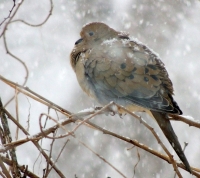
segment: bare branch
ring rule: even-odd
[[[104,158],[98,154],[84,143],[83,142],[79,140],[79,142],[93,153],[102,160],[110,166],[122,176],[122,177],[126,178],[126,176],[116,168]]]
[[[8,16],[4,18],[4,19],[0,24],[0,26],[8,19],[11,17],[11,14],[16,4],[16,1],[15,3],[16,0],[13,0],[13,5],[11,9],[10,11],[9,9],[9,13]]]
[[[179,121],[181,121],[189,125],[190,126],[197,127],[195,128],[200,128],[200,123],[197,121],[192,120],[188,119],[183,116],[170,114],[169,116],[171,117],[170,120]]]
[[[3,126],[3,130],[5,135],[6,141],[7,143],[11,143],[12,141],[12,139],[8,123],[7,118],[5,114],[3,106],[1,100],[0,101],[0,114],[2,126]],[[19,170],[18,169],[18,165],[17,156],[15,152],[15,148],[14,147],[10,150],[9,151],[10,155],[13,162],[13,173],[12,171],[13,176],[20,177],[20,175],[21,175]]]
[[[26,87],[21,86],[10,81],[0,76],[0,79],[12,87],[15,88],[17,87],[18,91],[19,91],[28,96],[48,106],[65,115],[71,119],[58,121],[54,120],[57,124],[54,126],[46,129],[41,132],[30,137],[32,139],[28,140],[24,139],[21,143],[13,142],[13,144],[19,145],[28,141],[35,138],[39,140],[51,133],[54,133],[58,128],[62,128],[62,126],[79,120],[82,121],[78,124],[79,125],[74,127],[73,132],[77,129],[83,124],[90,127],[91,128],[99,130],[106,134],[113,136],[119,139],[123,140],[151,153],[156,156],[183,169],[185,169],[184,165],[182,163],[178,163],[174,160],[173,160],[166,156],[154,150],[143,144],[138,142],[137,140],[133,140],[126,137],[121,136],[117,134],[102,128],[96,125],[89,121],[90,118],[93,117],[98,114],[106,113],[106,107],[108,110],[107,112],[110,112],[109,108],[107,105],[104,109],[100,108],[97,112],[94,108],[93,112],[92,110],[76,114],[72,114],[68,111],[62,108],[54,103],[35,93]],[[148,128],[149,126],[149,130],[153,133],[155,137],[164,149],[165,147],[162,146],[162,142],[160,140],[158,136],[158,139],[153,128],[148,125],[143,119],[136,115],[127,111],[126,109],[118,105],[117,106],[122,108],[123,109],[128,113],[135,117]],[[200,175],[196,172],[200,172],[200,170],[197,168],[192,167],[193,174],[198,177]],[[91,116],[85,119],[83,119],[79,116],[88,116],[86,115],[91,115]],[[10,118],[9,114],[5,111],[7,115],[8,114],[9,118]],[[48,116],[49,119],[52,116]],[[168,152],[169,156],[171,156],[170,152],[169,154]],[[13,118],[12,120],[14,122],[15,122]],[[51,137],[51,139],[53,138],[55,137]],[[12,145],[8,145],[6,146],[10,146]],[[48,162],[48,157],[47,160]],[[54,164],[53,162],[52,165]]]
[[[40,178],[38,176],[28,170],[27,165],[26,167],[23,165],[18,165],[18,169],[19,167],[20,171],[24,173],[24,175],[29,176],[31,178]],[[7,158],[2,156],[0,156],[0,159],[5,163],[11,167],[13,166],[13,162]]]
[[[11,177],[4,164],[3,163],[2,158],[1,160],[1,155],[0,158],[0,166],[2,170],[2,171],[4,174],[4,176],[8,177],[6,178],[11,178]]]
[[[21,63],[24,68],[26,73],[25,75],[25,79],[22,85],[25,86],[26,82],[27,83],[29,75],[29,71],[27,66],[22,59],[21,59],[15,55],[9,50],[6,38],[6,29],[7,29],[9,24],[12,22],[12,23],[20,21],[24,23],[33,27],[43,26],[41,25],[45,24],[52,14],[53,8],[53,2],[54,1],[50,0],[50,10],[47,16],[43,22],[37,25],[32,25],[22,20],[19,20],[11,21],[15,15],[19,8],[23,2],[25,0],[22,0],[18,5],[15,11],[6,24],[3,30],[1,35],[0,36],[0,37],[3,36],[4,48],[5,46],[6,53],[12,57],[20,63]],[[14,98],[14,96],[10,98],[5,105],[5,108]],[[15,0],[14,0],[14,2],[15,4]]]
[[[47,15],[47,16],[41,23],[37,24],[31,24],[23,20],[19,19],[14,20],[9,23],[20,22],[21,22],[29,26],[34,27],[38,27],[44,25],[48,20],[52,14],[53,8],[53,1],[52,0],[48,0],[50,1],[50,9],[48,14]]]

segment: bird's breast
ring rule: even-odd
[[[77,78],[79,84],[84,91],[85,92],[91,97],[96,98],[95,95],[94,91],[94,87],[91,82],[85,70],[85,64],[86,64],[88,60],[88,56],[89,50],[87,53],[87,51],[85,52],[80,54],[79,59],[75,67],[75,71]]]

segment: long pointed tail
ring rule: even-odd
[[[190,166],[184,153],[182,150],[181,146],[175,133],[168,118],[167,114],[154,111],[151,111],[158,124],[166,137],[174,149],[181,160],[185,166],[188,172],[189,170],[190,174],[191,172]]]

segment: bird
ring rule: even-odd
[[[169,120],[169,114],[176,115],[181,115],[182,112],[177,103],[173,98],[174,92],[172,81],[170,79],[164,64],[155,52],[154,52],[148,47],[137,40],[130,37],[129,33],[118,31],[101,22],[92,22],[83,26],[80,34],[81,38],[76,41],[75,45],[70,54],[70,63],[76,75],[79,84],[83,91],[93,98],[97,100],[100,104],[105,105],[112,101],[113,102],[123,106],[131,112],[146,112],[156,120],[162,131],[177,154],[185,166],[186,170],[191,173],[191,169],[188,161],[183,151],[176,135]]]

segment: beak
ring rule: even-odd
[[[83,39],[81,38],[75,42],[75,45],[80,44],[78,43],[82,42]]]

